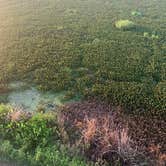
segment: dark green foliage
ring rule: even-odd
[[[9,117],[10,116],[4,115],[6,116],[1,115],[0,117],[1,119],[0,123],[4,126],[1,127],[1,131],[3,134],[2,138],[0,139],[10,139],[15,147],[20,148],[24,145],[24,149],[28,151],[32,151],[38,146],[46,146],[51,141],[50,139],[53,135],[54,137],[54,139],[58,141],[60,138],[59,130],[57,125],[56,123],[56,119],[53,114],[48,114],[50,113],[45,114],[42,114],[38,113],[28,120],[24,119],[23,120],[15,121],[11,116],[11,121]],[[5,121],[6,123],[2,122]]]
[[[11,111],[12,113],[12,108],[8,106],[1,104],[0,105],[0,129],[4,129],[3,128],[7,123],[8,125],[8,116]],[[0,134],[5,134],[3,132]]]
[[[78,165],[82,166],[86,166],[86,164],[84,160],[76,156],[75,157],[69,156],[69,155],[66,148],[62,147],[61,148],[55,145],[46,147],[42,147],[38,146],[33,154],[29,153],[31,154],[26,153],[23,148],[17,149],[16,150],[10,142],[11,141],[2,141],[0,147],[0,151],[2,156],[0,156],[0,157],[3,157],[2,160],[16,160],[20,162],[16,163],[20,165],[24,163],[25,164],[28,166],[41,166],[45,165],[52,166],[78,166]]]

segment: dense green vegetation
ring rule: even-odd
[[[20,114],[14,115],[12,108],[8,106],[0,105],[0,143],[1,141],[0,148],[0,161],[2,160],[18,161],[18,164],[22,164],[36,166],[41,166],[45,165],[50,166],[79,166],[77,165],[83,166],[87,165],[85,161],[81,158],[74,154],[74,150],[71,155],[68,148],[63,145],[60,126],[57,122],[57,118],[55,113],[47,113],[43,114],[41,113],[37,113],[29,118],[27,114]]]
[[[52,89],[56,91],[64,90],[69,90],[69,93],[75,94],[83,96],[92,95],[106,98],[118,104],[128,105],[129,107],[151,109],[156,110],[157,114],[165,111],[165,88],[166,84],[165,47],[165,38],[166,34],[164,17],[165,5],[165,1],[161,0],[157,1],[153,0],[149,2],[143,1],[137,3],[134,1],[128,0],[124,2],[120,1],[86,0],[87,1],[78,0],[77,2],[70,0],[27,1],[27,0],[22,1],[16,0],[12,2],[6,0],[1,2],[1,28],[0,32],[2,39],[0,45],[1,56],[0,61],[1,70],[0,75],[1,81],[16,79],[27,78],[37,83],[40,88],[45,90]],[[134,24],[136,28],[125,28],[119,29],[115,26],[118,20],[124,23],[126,22]]]

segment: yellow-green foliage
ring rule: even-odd
[[[135,23],[129,20],[120,20],[115,23],[116,28],[123,29],[130,29],[135,27]]]
[[[144,37],[149,37],[149,33],[148,32],[144,32],[143,36],[144,34]]]
[[[12,108],[3,104],[0,104],[0,120],[2,120],[7,117],[7,116],[11,111],[12,113]]]
[[[148,32],[144,32],[143,36],[144,34],[144,37],[155,39],[159,39],[159,36],[158,35],[154,33],[155,34],[149,34]]]
[[[131,14],[133,16],[142,16],[142,13],[138,11],[132,11]]]

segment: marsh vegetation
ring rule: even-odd
[[[165,147],[165,136],[166,103],[166,33],[165,8],[166,0],[144,0],[140,1],[132,0],[28,0],[0,0],[0,104],[0,149],[0,158],[29,166],[46,165],[50,166],[107,165],[141,165],[164,165],[166,160]],[[141,123],[138,127],[134,122]],[[135,147],[142,147],[136,151]]]

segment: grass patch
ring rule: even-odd
[[[135,28],[135,26],[136,26],[134,22],[129,20],[120,20],[116,22],[115,23],[116,28],[124,30],[129,30]]]

